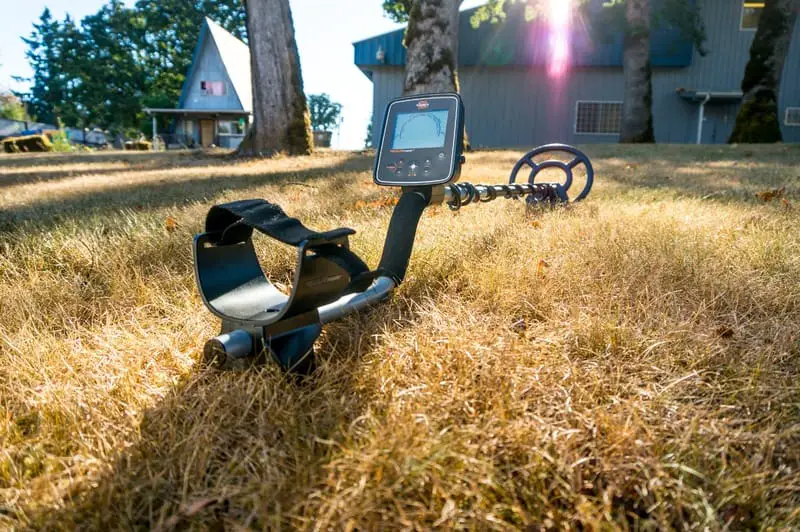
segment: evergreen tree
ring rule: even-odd
[[[74,69],[81,82],[76,97],[84,113],[80,126],[99,125],[117,131],[139,126],[142,110],[142,99],[147,89],[147,74],[145,60],[147,51],[144,38],[144,18],[134,10],[126,7],[121,0],[112,0],[96,13],[83,19],[81,36],[75,46],[80,52],[81,59]]]
[[[142,112],[144,106],[171,107],[177,104],[204,18],[209,16],[241,39],[246,34],[245,13],[241,0],[139,0],[133,8],[127,8],[122,0],[109,0],[96,14],[86,16],[78,26],[69,16],[62,22],[55,20],[48,9],[44,11],[30,36],[23,39],[28,47],[26,55],[34,74],[30,79],[15,78],[30,83],[30,91],[18,94],[28,106],[29,112],[40,121],[55,124],[59,118],[67,125],[83,127],[98,126],[117,130],[150,127]]]
[[[32,84],[28,93],[14,93],[26,102],[30,113],[35,119],[43,122],[55,124],[60,114],[64,112],[65,102],[68,96],[68,81],[62,67],[62,45],[61,24],[53,18],[49,9],[45,8],[29,37],[22,39],[28,47],[26,56],[33,71],[33,78],[14,78],[18,81],[27,81]]]

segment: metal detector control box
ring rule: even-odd
[[[420,186],[443,185],[457,180],[463,163],[462,152],[464,121],[464,110],[460,95],[453,93],[430,95],[415,95],[396,99],[388,104],[376,157],[374,180],[376,184],[386,186]]]

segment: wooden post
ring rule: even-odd
[[[157,129],[157,122],[155,113],[153,113],[152,116],[153,139],[152,147],[152,151],[158,151],[158,146]]]

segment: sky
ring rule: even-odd
[[[372,108],[372,82],[354,65],[352,43],[370,37],[402,27],[384,16],[379,0],[290,0],[306,93],[313,94],[324,92],[343,105],[343,122],[340,132],[334,135],[332,147],[343,149],[360,149],[363,145]],[[77,20],[95,12],[104,4],[106,0],[0,0],[0,89],[24,90],[27,85],[13,81],[12,76],[31,76],[24,53],[26,48],[20,37],[28,36],[45,7],[49,7],[54,17],[61,19],[68,13]],[[465,0],[462,9],[480,5],[483,0]],[[135,0],[124,0],[132,6]]]

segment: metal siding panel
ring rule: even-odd
[[[458,62],[459,66],[542,66],[547,64],[551,55],[548,44],[551,38],[548,23],[542,18],[526,21],[524,14],[526,6],[522,3],[510,5],[507,16],[503,22],[495,24],[484,22],[476,29],[471,26],[470,18],[477,8],[462,11],[459,18],[460,36]],[[584,23],[573,24],[571,42],[573,64],[580,66],[622,66],[622,36],[617,37],[610,42],[592,42]],[[403,42],[405,30],[400,29],[354,43],[356,65],[363,67],[384,65],[401,66],[405,64],[406,52]],[[657,67],[686,66],[692,62],[691,44],[675,29],[660,29],[653,32],[651,43],[652,64]],[[385,51],[384,61],[379,63],[376,56],[379,47]],[[602,0],[591,0],[601,9]]]
[[[786,107],[800,107],[800,19],[799,17],[794,30],[789,51],[782,75],[782,81],[779,96],[779,116],[782,126],[782,134],[785,142],[800,142],[800,126],[785,126],[785,113]]]
[[[396,67],[381,67],[375,69],[373,76],[373,82],[374,86],[373,95],[373,145],[377,146],[382,129],[385,112],[389,102],[393,99],[402,95],[403,79],[403,69]]]
[[[572,68],[564,86],[556,86],[541,67],[512,67],[462,66],[459,71],[461,93],[467,110],[467,131],[474,147],[532,146],[549,142],[560,141],[581,144],[618,141],[615,135],[578,135],[574,133],[575,105],[576,100],[621,100],[623,96],[623,76],[620,68]],[[660,68],[653,71],[653,109],[656,138],[657,142],[694,143],[696,136],[698,106],[682,100],[675,92],[677,88],[719,91],[735,91],[739,89],[754,32],[739,31],[741,4],[724,0],[704,0],[702,4],[702,14],[707,23],[707,56],[702,57],[695,51],[691,66],[684,68]],[[402,68],[381,67],[374,71],[374,135],[380,134],[382,116],[388,101],[402,93]],[[800,21],[798,21],[782,81],[780,109],[782,122],[786,106],[800,106]],[[722,112],[722,122],[715,123],[717,143],[727,134],[734,120],[733,105],[729,110],[714,109]],[[461,43],[461,54],[479,53],[480,40],[473,31],[470,38]],[[784,139],[788,142],[800,142],[800,127],[783,126]]]

